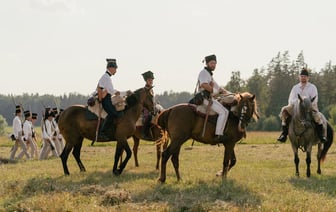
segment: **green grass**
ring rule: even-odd
[[[181,148],[180,159],[180,171],[182,180],[178,183],[170,160],[167,166],[167,180],[165,184],[160,184],[156,181],[159,175],[155,168],[156,157],[154,144],[145,141],[140,144],[139,157],[140,167],[135,167],[132,157],[122,175],[118,177],[111,174],[114,157],[115,142],[101,144],[97,143],[94,147],[90,147],[90,142],[85,140],[81,155],[87,172],[81,173],[71,154],[68,163],[71,176],[64,176],[60,158],[55,158],[43,161],[19,161],[14,164],[6,164],[0,165],[1,174],[0,197],[0,211],[334,211],[336,207],[336,163],[335,146],[331,147],[326,160],[322,165],[322,175],[316,175],[316,146],[313,147],[313,154],[311,167],[313,175],[309,179],[305,177],[305,154],[300,151],[300,165],[301,177],[295,177],[293,158],[291,147],[288,141],[284,144],[274,143],[279,132],[248,132],[247,138],[241,141],[235,148],[237,160],[236,166],[230,171],[226,180],[215,176],[216,172],[222,168],[223,156],[223,146],[213,146],[196,143],[190,151],[188,147],[192,146],[190,140]],[[0,142],[0,158],[8,157],[11,143],[6,137],[1,137]]]

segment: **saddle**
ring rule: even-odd
[[[226,108],[235,114],[239,113],[238,112],[236,106],[238,103],[240,99],[240,97],[234,94],[230,94],[225,96],[223,95],[219,95],[214,98],[219,102]],[[203,115],[205,116],[207,112],[207,105],[201,104],[202,105],[188,104],[191,106],[196,109],[195,110],[195,111],[202,116]],[[217,115],[217,113],[210,108],[209,113],[207,114],[210,116],[208,117]]]
[[[91,97],[90,97],[87,102],[87,107],[88,111],[96,115],[96,119],[98,119],[99,116],[104,119],[105,119],[108,114],[107,113],[103,108],[98,101],[98,96],[96,95]],[[111,97],[111,99],[112,103],[116,109],[116,111],[121,111],[125,110],[126,104],[125,98],[119,95],[115,95]],[[90,120],[92,120],[92,114],[88,113],[86,114],[88,114],[87,118]]]

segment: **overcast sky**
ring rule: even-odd
[[[217,54],[218,62],[214,77],[219,84],[224,85],[229,81],[232,71],[240,71],[243,79],[251,77],[254,69],[266,66],[277,53],[288,50],[293,61],[302,50],[309,67],[318,72],[330,59],[335,65],[336,57],[336,24],[336,0],[207,0],[166,0],[125,0],[121,1],[103,0],[2,0],[0,4],[0,69],[1,73],[0,94],[9,94],[20,95],[24,93],[61,95],[75,92],[86,95],[93,92],[106,66],[105,58],[116,58],[119,66],[117,74],[111,78],[117,90],[134,90],[145,85],[140,73],[150,70],[155,73],[155,93],[160,94],[166,91],[180,91],[194,92],[198,72],[203,68],[202,60],[205,55]]]

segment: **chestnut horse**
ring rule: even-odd
[[[164,132],[164,136],[168,134],[170,138],[170,142],[167,148],[162,153],[160,178],[157,180],[162,183],[166,181],[166,167],[168,159],[172,156],[171,160],[174,167],[177,178],[177,181],[181,179],[179,171],[179,155],[182,144],[191,138],[202,143],[214,145],[219,143],[215,141],[215,129],[216,125],[215,121],[211,122],[207,122],[203,137],[203,125],[205,120],[204,116],[200,116],[195,110],[195,105],[185,104],[180,104],[169,108],[160,114],[157,123],[162,129]],[[223,178],[227,176],[228,171],[235,165],[236,159],[234,149],[236,143],[242,138],[246,136],[246,127],[252,117],[256,120],[260,117],[258,116],[255,95],[246,92],[238,95],[238,103],[236,106],[236,114],[234,114],[230,111],[229,116],[224,133],[226,140],[223,144],[225,148],[222,176]],[[209,120],[211,119],[216,120],[217,115],[210,117],[209,115]]]
[[[310,178],[311,172],[310,168],[311,158],[312,146],[318,144],[317,156],[317,160],[318,164],[317,169],[317,173],[321,175],[321,162],[323,162],[329,149],[333,142],[333,129],[327,121],[323,114],[321,114],[324,124],[327,128],[327,142],[323,146],[318,137],[315,128],[315,124],[313,119],[312,110],[312,103],[315,99],[315,97],[311,99],[308,97],[298,95],[298,101],[294,105],[292,115],[289,120],[289,139],[290,139],[294,155],[294,160],[296,172],[296,176],[299,176],[299,165],[298,148],[307,153],[306,154],[306,176]]]
[[[128,144],[127,139],[133,135],[134,135],[136,127],[136,122],[141,114],[143,107],[147,108],[150,112],[154,110],[153,95],[150,88],[140,88],[126,98],[127,105],[122,117],[115,120],[116,124],[114,136],[112,133],[112,125],[109,132],[111,139],[109,140],[98,140],[97,142],[117,141],[115,153],[115,158],[113,168],[113,173],[116,175],[120,175],[125,167],[132,154],[131,150]],[[87,119],[88,109],[83,105],[73,105],[64,110],[61,115],[58,123],[60,131],[66,142],[64,149],[61,155],[60,154],[65,175],[69,175],[69,171],[67,165],[68,154],[73,150],[73,155],[81,171],[85,171],[85,168],[80,159],[80,152],[84,138],[94,141],[96,137],[96,129],[98,122],[98,118],[92,119]],[[118,161],[123,150],[126,150],[126,157],[118,168]]]

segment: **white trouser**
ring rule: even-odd
[[[27,150],[28,152],[30,148],[30,154],[31,158],[39,159],[38,158],[38,148],[36,143],[34,139],[30,138],[30,140],[28,142],[27,146]]]
[[[48,139],[43,139],[43,145],[41,150],[40,153],[39,159],[42,160],[47,159],[48,157],[49,152],[52,151],[53,155],[57,157],[58,157],[58,154],[56,148],[55,150],[55,145],[53,141]]]
[[[22,138],[20,138],[16,140],[13,147],[12,148],[11,152],[10,153],[10,160],[14,160],[15,154],[17,151],[19,146],[21,146],[22,150],[20,153],[20,157],[21,159],[23,155],[26,155],[27,158],[30,158],[29,154],[27,153],[27,149],[25,143],[20,139]]]
[[[216,129],[215,134],[218,135],[223,135],[226,123],[228,118],[229,112],[223,105],[216,100],[213,99],[212,102],[211,109],[217,113],[218,113],[218,116],[216,125]],[[209,103],[210,102],[206,99],[204,99],[203,104],[208,105]]]
[[[25,155],[27,159],[29,159],[32,157],[28,154],[27,145],[27,141],[22,141],[22,143],[23,143],[21,152],[18,154],[17,158],[20,159]]]

